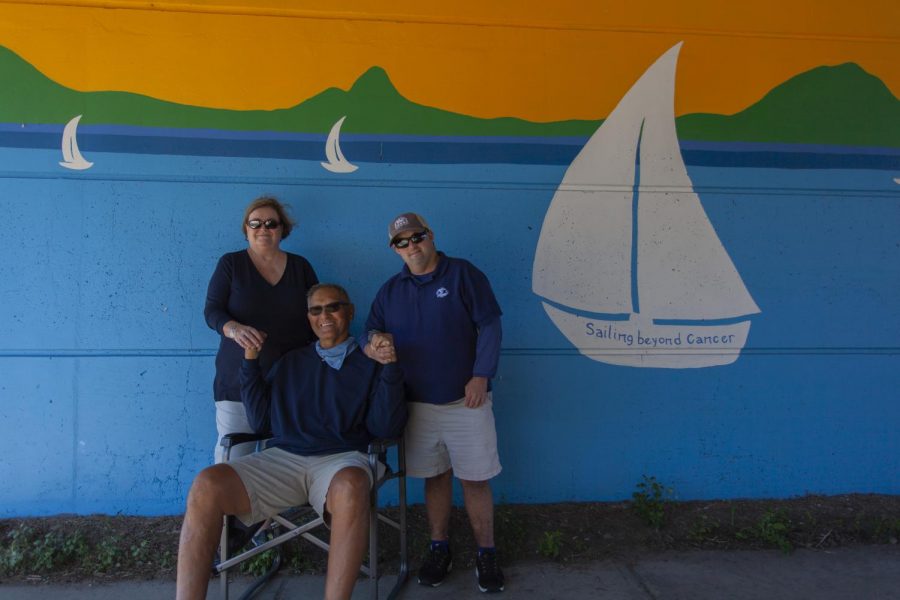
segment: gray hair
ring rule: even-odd
[[[309,288],[306,297],[308,302],[317,291],[325,289],[334,291],[338,294],[342,301],[350,303],[350,297],[346,290],[340,285],[333,283],[319,283]]]

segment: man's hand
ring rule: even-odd
[[[464,403],[467,408],[478,408],[483,405],[487,398],[488,377],[473,376],[465,386],[465,401]]]
[[[251,360],[257,359],[259,355],[260,349],[255,347],[249,347],[244,349],[244,358]]]
[[[386,364],[396,362],[397,358],[392,335],[388,333],[378,332],[372,335],[369,341],[364,349],[364,353],[370,358],[382,364]]]

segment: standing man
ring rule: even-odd
[[[490,382],[497,369],[501,338],[501,311],[485,275],[466,260],[449,257],[435,249],[434,234],[423,217],[414,213],[402,213],[389,224],[389,244],[405,263],[400,273],[390,278],[378,291],[367,320],[368,342],[363,351],[377,362],[396,355],[404,374],[409,416],[406,432],[407,472],[409,476],[425,478],[425,500],[432,540],[418,575],[420,585],[439,586],[453,567],[448,532],[452,501],[452,477],[454,473],[462,484],[466,508],[478,548],[476,574],[481,592],[498,592],[504,590],[504,577],[498,564],[493,535],[493,500],[489,480],[501,472],[497,448]]]

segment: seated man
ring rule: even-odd
[[[190,490],[180,539],[177,580],[177,599],[205,599],[210,567],[225,515],[236,515],[243,523],[251,524],[308,501],[331,528],[331,549],[329,553],[325,591],[325,598],[350,598],[366,548],[369,518],[370,473],[366,451],[370,441],[377,437],[395,438],[401,435],[407,416],[402,378],[394,356],[379,357],[378,364],[364,355],[348,332],[354,309],[344,288],[333,284],[319,284],[308,290],[308,319],[319,342],[284,354],[263,380],[257,360],[259,348],[246,349],[241,371],[242,398],[250,422],[256,431],[272,431],[273,437],[265,451],[204,469],[196,478]]]

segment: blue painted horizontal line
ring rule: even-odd
[[[653,319],[653,323],[657,325],[686,326],[700,326],[698,327],[730,325],[750,320],[758,314],[751,314],[749,315],[744,315],[727,318],[702,320],[678,319]]]
[[[751,319],[752,315],[742,315],[726,318],[701,320],[695,319],[653,319],[653,324],[660,325],[689,326],[706,327],[728,325],[743,322]],[[559,310],[584,318],[614,322],[625,322],[630,320],[632,313],[599,313],[573,308],[542,297],[541,300]]]
[[[580,317],[617,322],[624,322],[630,319],[632,313],[607,313],[591,312],[570,307],[541,296],[541,301],[546,303],[557,309],[570,314],[574,314]]]
[[[0,358],[194,358],[215,357],[216,348],[191,350],[169,349],[136,349],[114,350],[84,349],[23,350],[0,350]],[[714,350],[686,352],[677,352],[653,351],[654,355],[670,354],[675,355],[696,354],[707,354],[711,355],[739,353],[743,355],[900,355],[900,347],[747,347],[743,348],[718,348]],[[578,356],[583,353],[574,348],[554,348],[537,347],[533,348],[502,348],[500,354],[508,356]],[[604,356],[643,355],[645,351],[620,350],[588,350],[584,353],[594,356]]]
[[[61,349],[21,350],[12,349],[8,350],[0,350],[0,358],[119,358],[142,357],[210,357],[216,355],[217,349],[196,349],[192,350],[178,349],[117,349],[113,350],[99,349]]]
[[[55,170],[37,171],[0,171],[0,179],[76,180],[86,182],[125,182],[188,183],[192,184],[289,186],[300,187],[410,189],[453,189],[503,191],[555,191],[559,185],[558,181],[547,182],[497,181],[392,179],[385,180],[359,179],[355,174],[348,177],[325,176],[321,178],[313,177],[262,177],[201,175],[141,174],[105,173],[90,171],[74,172],[60,168]],[[848,188],[803,188],[696,186],[690,189],[702,196],[716,195],[723,196],[753,196],[770,197],[774,195],[789,197],[851,197],[854,201],[862,198],[873,199],[882,198],[896,201],[900,196],[900,188],[883,190]],[[624,188],[612,186],[568,186],[566,190],[579,191],[593,191]],[[682,188],[667,186],[665,192],[677,191]]]
[[[392,139],[387,136],[347,136],[341,139],[342,153],[355,163],[404,164],[507,164],[569,165],[583,146],[568,138],[544,140],[502,138],[481,142],[444,138],[422,140]],[[79,131],[79,148],[87,157],[92,152],[101,152],[154,155],[207,156],[234,158],[260,158],[302,160],[324,160],[324,137],[315,137],[226,139],[219,137],[196,137],[94,133]],[[816,152],[761,150],[730,151],[727,147],[702,149],[695,145],[685,145],[681,151],[686,165],[709,166],[794,169],[857,169],[900,170],[900,153],[882,152],[874,154],[869,151],[849,149],[845,152]],[[57,150],[60,146],[60,135],[56,132],[33,131],[29,130],[0,131],[0,147]]]

